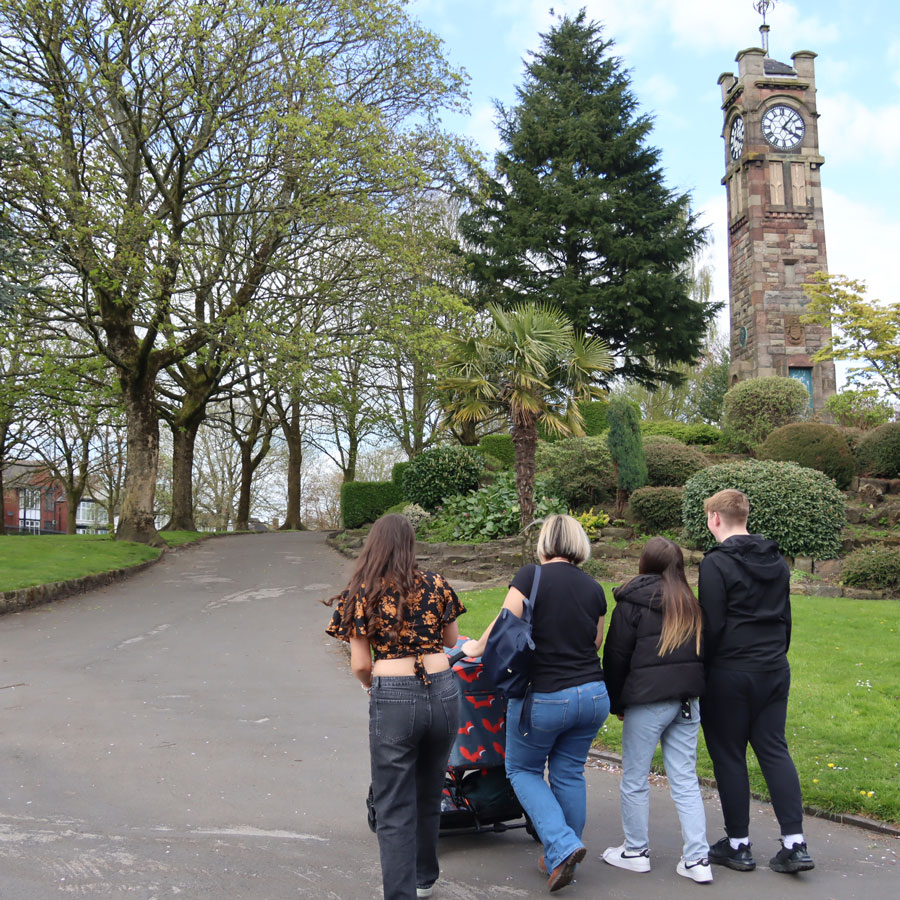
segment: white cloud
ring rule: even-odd
[[[868,165],[872,162],[894,164],[900,159],[900,103],[892,103],[879,108],[867,105],[856,96],[848,93],[821,95],[818,106],[821,117],[819,121],[820,147],[828,160],[836,163],[845,162]]]
[[[465,127],[466,136],[472,139],[491,159],[499,146],[499,136],[496,126],[497,112],[493,103],[483,103],[473,109]]]

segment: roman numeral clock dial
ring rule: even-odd
[[[783,105],[773,105],[763,114],[761,122],[763,136],[770,145],[779,150],[792,150],[800,145],[805,135],[805,125],[801,114],[791,107]]]
[[[743,151],[745,127],[743,118],[737,115],[732,122],[729,135],[729,149],[732,160],[737,161],[741,156]]]

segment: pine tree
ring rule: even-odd
[[[472,272],[484,299],[508,307],[529,299],[552,303],[566,313],[575,327],[605,340],[618,361],[612,376],[634,379],[651,386],[660,382],[679,383],[683,377],[675,365],[697,361],[708,324],[718,307],[691,297],[689,262],[705,241],[705,231],[690,210],[688,195],[676,195],[664,185],[659,151],[645,144],[652,127],[650,117],[641,114],[620,60],[609,53],[613,41],[603,40],[600,25],[586,21],[584,11],[575,18],[563,18],[543,39],[542,49],[527,66],[524,83],[518,90],[518,102],[510,109],[499,107],[502,148],[495,158],[496,176],[483,180],[462,223]]]

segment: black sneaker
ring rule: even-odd
[[[751,842],[741,843],[736,850],[731,845],[727,835],[710,847],[709,854],[709,861],[713,864],[722,865],[737,871],[752,871],[757,866],[750,852]]]
[[[806,842],[795,844],[789,849],[783,846],[769,862],[770,868],[776,872],[783,873],[794,873],[812,870],[816,865],[808,853]]]

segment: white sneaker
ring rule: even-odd
[[[609,847],[602,853],[602,859],[609,864],[624,869],[635,872],[650,872],[650,850],[646,849],[633,853],[628,852],[624,844],[618,847]]]
[[[689,878],[698,883],[709,883],[713,881],[713,877],[709,860],[706,856],[702,858],[694,861],[689,861],[681,859],[677,865],[676,870],[677,874]]]
[[[416,890],[417,898],[428,898],[432,897],[434,889],[434,884],[427,886],[417,886]]]

